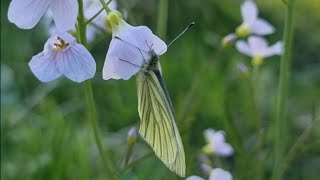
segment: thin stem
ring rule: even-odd
[[[294,0],[289,0],[286,4],[286,14],[284,34],[284,53],[281,59],[280,72],[279,88],[278,92],[277,103],[275,127],[275,144],[274,148],[275,158],[272,180],[278,180],[282,179],[283,170],[281,170],[283,165],[282,161],[284,154],[285,142],[286,142],[285,138],[286,128],[285,124],[286,120],[287,101],[288,95],[289,72],[290,68],[290,56],[292,40],[293,32],[293,28]]]
[[[85,22],[85,25],[87,25],[92,22],[95,18],[99,16],[100,14],[104,9],[105,8],[101,8],[99,11],[88,20]]]
[[[168,11],[168,0],[160,0],[159,5],[158,13],[157,26],[157,35],[163,39],[165,39],[167,30]]]
[[[128,164],[120,173],[122,174],[128,169],[132,167],[133,167],[141,162],[146,159],[154,155],[154,152],[152,151],[148,153],[136,160]]]
[[[106,3],[104,0],[100,0],[101,3],[104,9],[107,13],[108,14],[111,12],[110,8],[108,6],[109,2],[110,4],[112,0],[110,0]]]
[[[85,92],[88,105],[89,109],[89,120],[92,126],[94,133],[95,140],[98,147],[99,152],[105,166],[106,166],[107,174],[116,176],[113,178],[118,179],[120,179],[119,178],[115,172],[114,174],[110,164],[111,161],[105,156],[105,151],[104,151],[102,142],[98,126],[97,119],[95,103],[92,88],[92,84],[90,80],[86,80],[84,85],[85,87]],[[86,25],[84,16],[83,5],[83,0],[78,0],[79,8],[78,23],[78,27],[79,41],[82,45],[86,46]]]

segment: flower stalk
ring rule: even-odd
[[[286,7],[286,15],[284,33],[284,53],[281,59],[279,85],[277,101],[275,125],[275,129],[276,133],[274,137],[275,139],[275,144],[274,148],[275,158],[272,180],[278,180],[282,179],[283,171],[282,171],[284,151],[286,139],[285,141],[285,132],[287,132],[285,124],[286,120],[287,105],[288,91],[289,78],[290,68],[290,58],[292,41],[293,31],[294,1],[295,0],[289,0],[285,3]]]
[[[89,109],[89,119],[90,123],[92,126],[96,143],[99,151],[99,153],[106,168],[107,174],[112,175],[114,175],[116,179],[120,179],[113,173],[113,169],[111,168],[111,164],[109,160],[105,155],[105,151],[104,150],[102,141],[99,130],[97,119],[95,103],[92,88],[92,83],[90,80],[86,80],[84,85],[86,97]],[[78,29],[77,27],[78,33],[79,41],[82,45],[86,46],[87,41],[86,40],[86,24],[84,15],[83,4],[83,0],[78,0],[79,7],[78,24]]]

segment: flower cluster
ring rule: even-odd
[[[234,151],[231,145],[225,141],[225,132],[223,131],[216,131],[212,129],[208,129],[204,131],[204,136],[208,144],[203,147],[202,149],[203,153],[199,157],[200,166],[203,172],[204,173],[209,175],[209,180],[216,180],[214,179],[223,180],[232,180],[232,175],[227,171],[218,167],[216,168],[212,168],[211,165],[211,158],[223,158],[228,157],[233,155]],[[187,180],[202,180],[204,179],[198,176],[191,176],[186,179]]]
[[[222,46],[225,47],[232,44],[239,38],[244,38],[248,37],[248,41],[240,40],[236,42],[236,47],[238,51],[252,58],[252,64],[255,66],[260,66],[263,62],[264,58],[270,57],[274,55],[281,55],[283,50],[283,46],[281,41],[280,41],[269,47],[267,41],[263,38],[261,36],[272,34],[275,30],[273,26],[265,20],[259,17],[258,16],[258,9],[255,3],[250,0],[246,0],[241,6],[241,14],[244,21],[236,28],[235,33],[232,33],[223,38],[222,42]]]
[[[8,13],[9,21],[15,24],[20,28],[27,29],[33,28],[37,24],[48,9],[50,9],[56,26],[55,32],[47,41],[44,46],[44,50],[37,55],[33,56],[29,64],[31,70],[38,79],[43,82],[49,82],[63,75],[75,82],[81,82],[94,77],[96,69],[96,64],[94,58],[86,48],[82,45],[77,43],[76,40],[68,31],[74,31],[78,13],[78,4],[76,0],[13,0],[10,5]],[[99,3],[88,0],[84,3],[85,10],[84,14],[87,21],[91,17],[95,17],[88,26],[87,37],[91,41],[96,33],[96,28],[103,29],[107,27],[112,31],[112,39],[110,43],[103,69],[103,79],[129,79],[139,71],[147,59],[150,58],[150,50],[154,51],[158,56],[167,51],[167,45],[151,31],[148,27],[144,26],[134,27],[125,22],[120,11],[114,10],[107,14],[100,11],[103,6]],[[110,4],[111,9],[115,8],[116,4]],[[53,31],[50,26],[49,31]]]

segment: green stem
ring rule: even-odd
[[[166,35],[167,28],[168,12],[168,0],[160,0],[159,4],[157,24],[157,35],[163,39],[165,39]]]
[[[286,139],[285,141],[286,125],[285,127],[286,117],[287,105],[289,76],[290,64],[290,56],[292,40],[293,32],[293,19],[294,9],[293,11],[294,0],[288,0],[286,4],[286,14],[284,34],[284,53],[281,59],[279,87],[277,101],[276,117],[275,126],[275,144],[274,148],[275,158],[272,180],[278,180],[282,179],[283,171],[281,170],[283,165],[282,160],[283,162],[284,151],[285,145]]]
[[[104,9],[107,13],[108,15],[111,11],[110,8],[108,6],[109,2],[110,4],[112,0],[109,0],[106,4],[104,0],[100,0],[101,3]]]
[[[101,8],[99,11],[88,20],[84,23],[87,25],[92,22],[95,18],[99,16],[100,14],[104,9],[105,8]]]
[[[89,119],[93,129],[94,133],[95,140],[98,147],[99,152],[105,166],[106,166],[107,174],[112,175],[114,175],[116,179],[120,179],[119,178],[113,171],[110,164],[111,161],[105,156],[105,151],[104,151],[102,142],[101,138],[97,121],[96,109],[95,104],[92,88],[92,84],[90,80],[86,80],[84,85],[85,87],[85,92],[88,105],[89,109]],[[79,41],[82,45],[86,46],[86,26],[83,8],[83,0],[78,0],[79,8],[78,23],[78,27]]]

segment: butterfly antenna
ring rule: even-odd
[[[191,27],[196,24],[194,23],[196,22],[191,22],[182,32],[169,43],[168,46],[169,47],[179,38]]]

